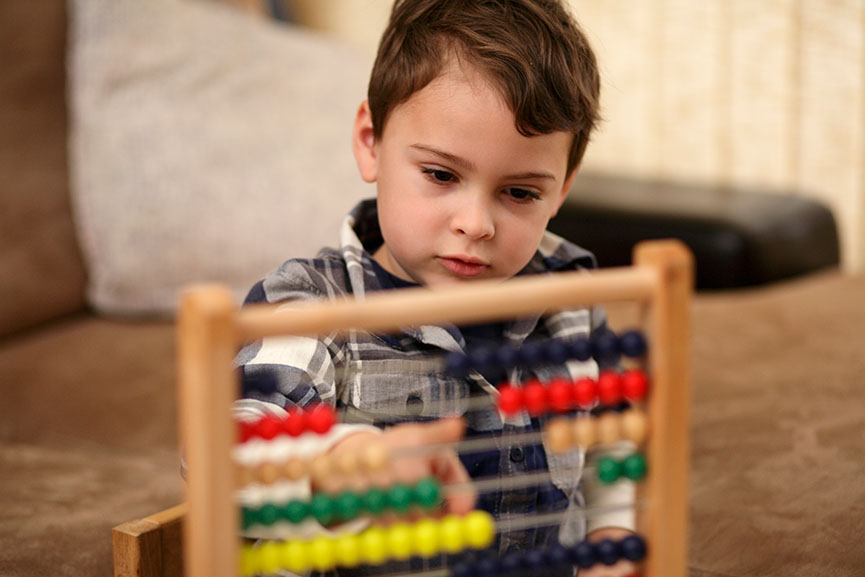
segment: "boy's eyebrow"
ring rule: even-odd
[[[409,146],[411,148],[431,153],[465,170],[471,171],[475,170],[475,165],[468,160],[428,145],[418,143]],[[506,175],[505,179],[513,179],[518,180],[540,178],[555,180],[555,176],[551,173],[547,172],[525,172]]]

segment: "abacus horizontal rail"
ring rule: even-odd
[[[648,267],[627,267],[598,270],[591,273],[581,271],[513,279],[508,281],[480,281],[432,290],[420,288],[373,294],[362,300],[349,300],[329,302],[306,302],[278,310],[275,305],[254,305],[241,310],[237,318],[239,337],[243,340],[252,340],[275,335],[315,335],[354,328],[384,331],[395,330],[401,327],[440,323],[446,321],[457,324],[498,320],[551,310],[622,301],[645,301],[650,299],[659,279],[655,270]]]

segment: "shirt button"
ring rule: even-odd
[[[408,414],[414,416],[420,416],[423,412],[424,404],[420,394],[416,393],[412,393],[407,397],[406,404],[406,410]]]
[[[511,462],[520,463],[525,460],[525,450],[521,447],[511,447],[509,454]]]

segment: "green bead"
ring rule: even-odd
[[[416,484],[414,488],[414,498],[415,502],[425,509],[429,510],[439,506],[441,499],[441,493],[438,481],[432,477],[427,477]]]
[[[623,474],[629,479],[636,481],[642,480],[645,476],[647,471],[647,465],[643,454],[635,453],[625,458],[622,464]]]
[[[413,503],[413,498],[412,491],[407,485],[401,484],[394,484],[391,489],[388,495],[388,501],[390,508],[399,513],[406,512]]]
[[[279,507],[273,504],[264,504],[258,511],[257,517],[259,523],[267,526],[275,524],[280,518],[280,514]]]
[[[365,509],[370,513],[374,515],[378,515],[382,513],[387,506],[388,502],[388,497],[386,492],[379,488],[372,488],[363,496],[363,504]]]
[[[602,483],[609,484],[614,483],[622,475],[622,466],[620,462],[610,457],[604,457],[598,460],[597,469],[598,477]]]
[[[288,521],[294,524],[298,524],[304,521],[309,514],[309,506],[305,501],[291,500],[283,507],[283,515]]]
[[[335,504],[333,499],[328,495],[319,493],[314,496],[310,503],[310,512],[322,525],[326,525],[333,521],[335,514]]]
[[[358,516],[362,505],[362,500],[355,492],[347,491],[340,494],[336,500],[336,511],[339,518],[345,521],[351,520]]]
[[[241,525],[243,530],[249,529],[251,526],[259,523],[258,519],[257,510],[243,507],[241,513]]]

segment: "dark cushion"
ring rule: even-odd
[[[632,247],[641,240],[661,238],[678,238],[687,244],[695,255],[697,288],[702,289],[720,289],[763,284],[837,265],[839,261],[838,235],[835,220],[829,209],[815,200],[803,196],[771,193],[717,186],[705,186],[580,174],[577,178],[565,204],[550,224],[550,230],[594,252],[602,267],[630,265]]]

